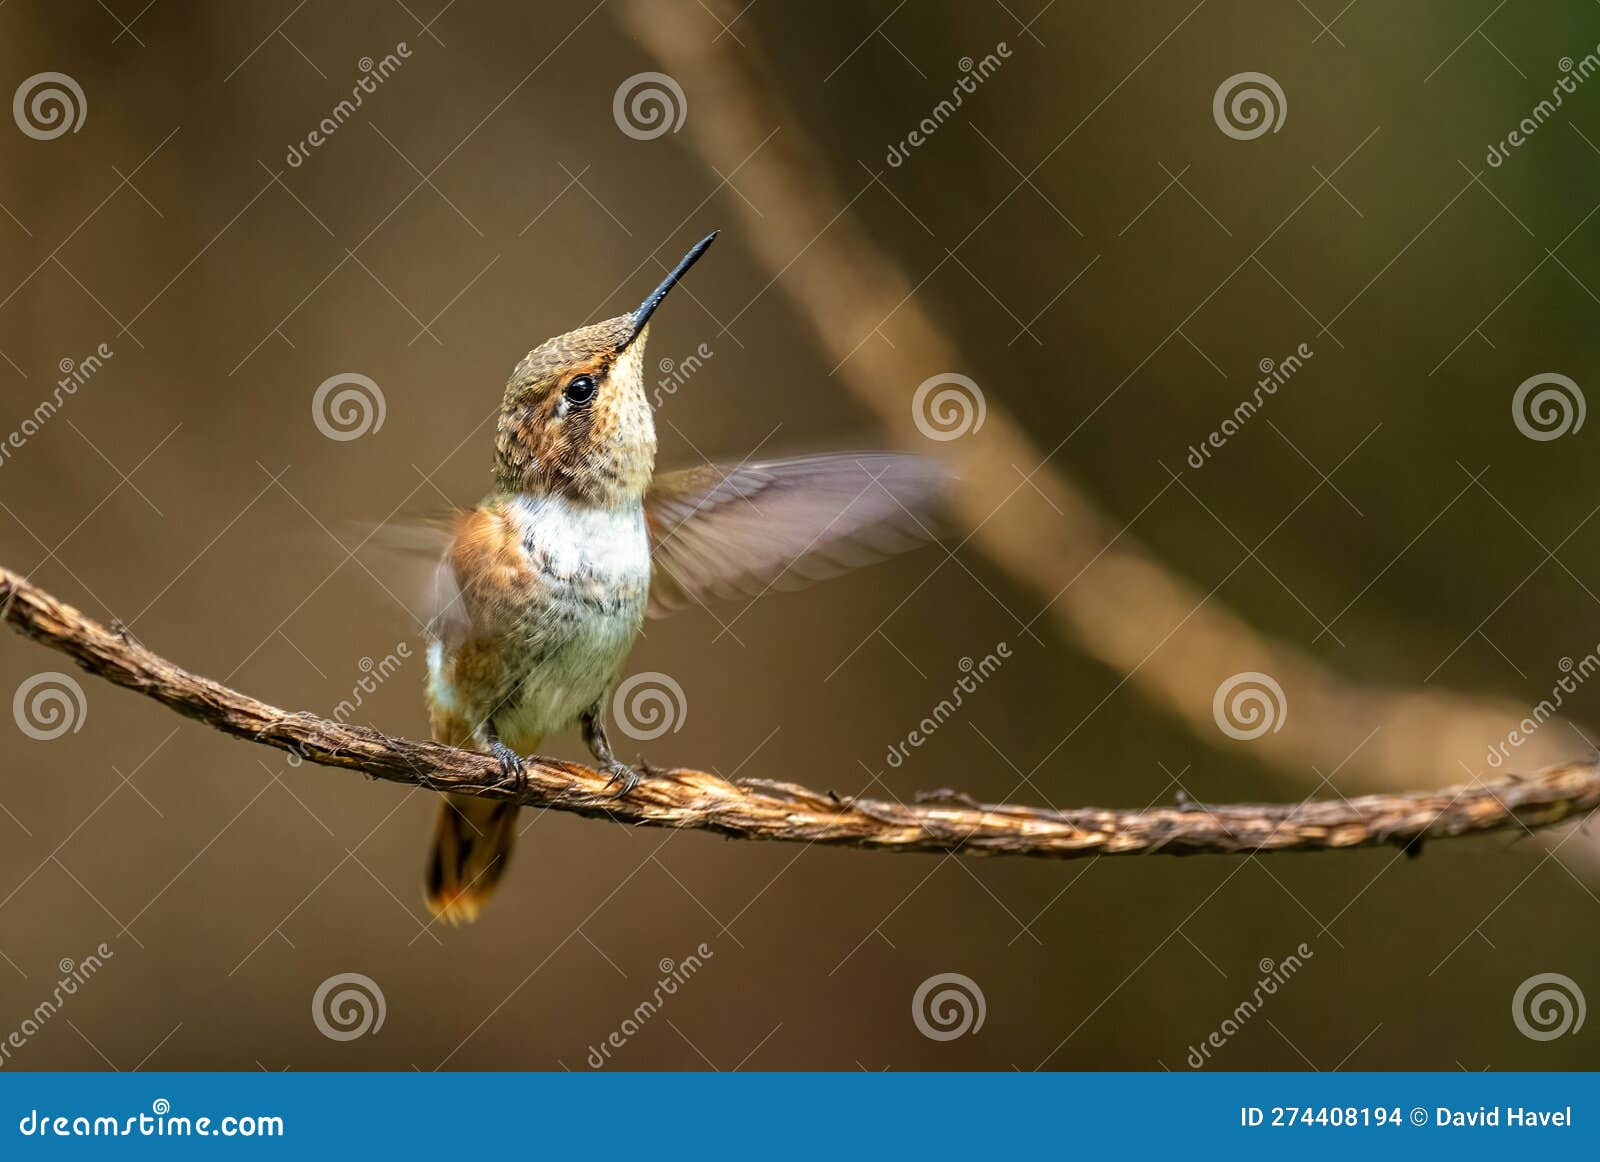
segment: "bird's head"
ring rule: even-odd
[[[649,485],[654,467],[656,440],[652,410],[645,391],[644,356],[651,316],[670,290],[713,243],[715,231],[693,247],[635,311],[545,340],[518,363],[507,385],[497,431],[496,485],[506,492],[555,493],[596,504],[612,505],[638,500]]]

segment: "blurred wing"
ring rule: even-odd
[[[383,579],[390,592],[433,635],[453,645],[466,635],[468,620],[460,599],[460,587],[446,556],[452,540],[457,516],[443,517],[400,517],[381,524],[357,526],[359,546],[353,551],[357,557],[373,557],[379,565],[374,574]]]
[[[919,546],[937,536],[933,513],[952,478],[945,468],[923,457],[882,453],[839,453],[765,462],[711,466],[658,475],[644,501],[652,542],[653,572],[649,614],[657,617],[712,598],[754,598],[770,588],[792,590]]]

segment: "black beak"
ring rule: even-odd
[[[623,344],[623,350],[639,335],[670,290],[676,285],[692,266],[709,248],[719,232],[714,231],[693,247],[659,285],[641,304],[634,313],[632,319],[632,330]]]

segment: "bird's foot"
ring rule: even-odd
[[[497,786],[510,788],[520,793],[527,789],[527,776],[523,761],[517,753],[496,737],[489,742],[489,750],[500,763],[502,774],[502,780]]]
[[[638,768],[632,767],[616,758],[610,746],[601,716],[601,702],[598,702],[582,715],[584,737],[599,770],[610,776],[605,789],[620,785],[613,798],[624,797],[636,787],[642,778],[652,774],[648,765],[641,760]]]

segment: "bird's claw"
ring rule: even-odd
[[[490,741],[490,751],[500,763],[502,774],[502,779],[498,786],[504,787],[508,786],[519,793],[526,790],[527,782],[526,770],[522,759],[513,750],[498,739]]]
[[[605,787],[608,791],[613,785],[621,784],[621,788],[613,794],[613,798],[623,798],[636,787],[642,778],[639,771],[628,765],[619,761],[614,761],[605,768],[611,776]]]

